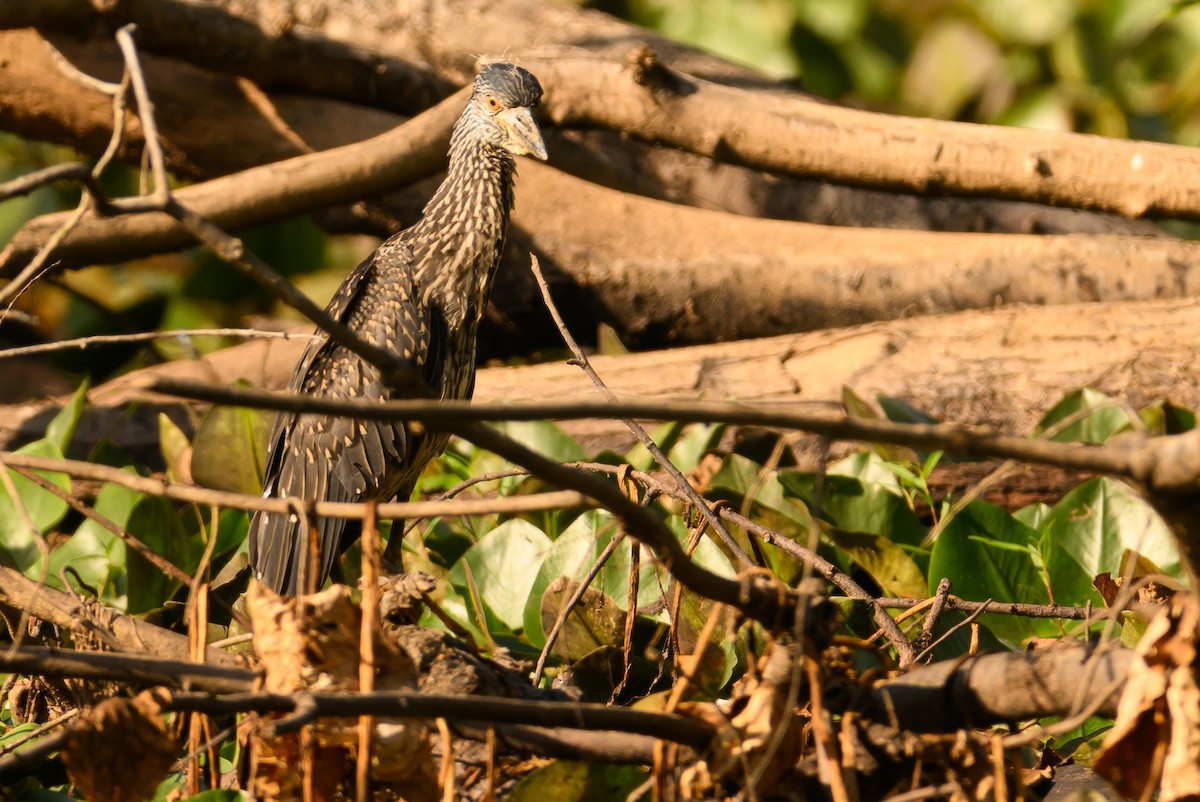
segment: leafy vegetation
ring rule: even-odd
[[[657,434],[681,469],[707,478],[704,493],[745,511],[753,520],[818,551],[868,590],[886,597],[927,598],[946,577],[964,599],[1101,607],[1105,603],[1093,582],[1099,574],[1158,571],[1181,579],[1179,562],[1165,526],[1145,502],[1120,482],[1100,477],[1086,480],[1052,506],[1036,505],[1011,512],[978,499],[964,505],[934,497],[928,481],[938,456],[900,456],[864,449],[818,473],[765,466],[738,454],[710,450],[724,427],[663,426]],[[644,554],[637,561],[636,613],[630,645],[623,641],[637,547],[604,509],[514,516],[490,515],[428,521],[405,534],[406,562],[439,578],[441,609],[486,652],[502,647],[518,658],[535,661],[565,604],[603,552],[611,551],[550,649],[546,683],[568,664],[588,700],[635,699],[669,686],[670,670],[661,664],[675,648],[692,654],[713,608],[712,602],[675,587],[667,573]],[[110,523],[76,519],[59,497],[11,472],[16,498],[4,492],[0,552],[31,577],[57,587],[68,580],[116,609],[168,622],[178,619],[187,590],[125,545],[110,529],[118,526],[187,573],[194,572],[214,536],[209,576],[229,577],[244,561],[247,513],[179,505],[108,482],[96,490],[93,508]],[[715,631],[692,682],[692,695],[713,699],[726,695],[762,642],[756,627],[727,618]],[[513,472],[494,456],[459,442],[428,471],[418,492],[437,493],[466,477],[506,471],[504,478],[471,486],[462,494],[519,494],[539,489],[537,479]],[[1045,415],[1039,433],[1071,420],[1053,436],[1105,440],[1150,419],[1165,429],[1162,405],[1115,425],[1113,401],[1094,391],[1072,393]],[[985,613],[978,618],[977,641],[991,648],[1020,650],[1034,638],[1079,638],[1087,633],[1056,619]],[[193,476],[218,475],[230,457],[222,450],[201,447],[208,428],[218,425],[261,438],[260,412],[217,408],[198,430],[189,466]],[[531,795],[546,782],[562,783],[590,799],[594,783],[625,786],[643,775],[631,769],[597,775],[572,763],[553,764],[527,777],[514,793]],[[656,508],[682,543],[694,542],[694,559],[717,573],[734,576],[732,560],[711,538],[693,539],[699,523],[688,511],[660,503]],[[507,433],[565,462],[585,459],[580,445],[552,423],[504,424]],[[25,447],[28,453],[61,456],[82,409],[82,392],[48,425],[45,437]],[[794,557],[733,526],[734,538],[783,579],[794,583],[805,569]],[[876,627],[859,603],[845,600],[843,634],[859,643],[871,637]],[[90,456],[131,473],[146,473],[109,446]],[[935,657],[954,658],[967,649],[961,632],[935,645]],[[164,440],[164,460],[179,465],[174,433]],[[1056,749],[1081,748],[1092,736],[1080,733],[1073,741],[1059,739]],[[23,507],[48,547],[48,554],[24,524]],[[881,408],[908,419],[913,412],[883,399]],[[0,739],[18,738],[29,726],[6,726]],[[345,557],[347,576],[357,575],[357,550]],[[864,668],[878,661],[873,652],[861,651],[855,658]],[[45,479],[66,490],[66,475],[48,474]],[[939,635],[964,618],[951,614],[940,626]],[[626,460],[601,454],[597,469]],[[1138,634],[1145,623],[1130,614],[1126,624]],[[444,622],[427,612],[423,625],[444,628]],[[651,469],[639,447],[627,457]],[[159,799],[182,781],[162,786]],[[670,610],[679,610],[672,632]]]

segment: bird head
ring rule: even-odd
[[[485,141],[516,155],[531,155],[541,160],[546,160],[547,154],[544,142],[533,113],[542,96],[542,89],[536,78],[523,68],[505,62],[492,62],[483,67],[475,79],[467,112],[474,119],[476,134]]]

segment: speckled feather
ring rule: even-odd
[[[469,399],[474,383],[476,332],[500,257],[513,200],[514,153],[532,153],[544,159],[544,149],[531,116],[516,130],[498,111],[532,109],[540,101],[541,89],[533,75],[509,64],[491,64],[476,77],[473,94],[452,133],[448,174],[417,223],[386,241],[345,279],[326,311],[374,345],[385,347],[419,368],[438,398]],[[265,470],[264,496],[338,502],[407,497],[427,462],[443,451],[448,437],[433,432],[414,437],[403,423],[356,421],[331,416],[283,413],[276,418]],[[288,389],[324,397],[386,400],[401,397],[385,387],[378,370],[349,351],[320,336],[311,342],[294,373]],[[309,540],[296,515],[259,513],[251,523],[249,538],[250,561],[258,580],[280,593],[300,593]],[[318,589],[328,575],[348,533],[344,519],[316,519],[319,555]]]

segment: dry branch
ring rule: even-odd
[[[996,723],[1071,714],[1076,707],[1095,702],[1101,690],[1106,693],[1101,713],[1112,713],[1133,653],[1127,649],[1064,646],[1019,653],[984,655],[922,667],[865,691],[862,710],[880,723],[894,723],[904,730],[949,732]],[[703,748],[713,732],[698,720],[592,704],[398,692],[379,692],[371,694],[313,694],[319,715],[352,716],[366,712],[378,715],[443,716],[459,722],[500,722],[641,733]],[[186,662],[118,655],[21,649],[0,654],[0,670],[120,681],[135,685],[165,685],[190,688],[197,693],[174,694],[167,708],[209,712],[292,711],[298,702],[294,696],[250,693],[254,675],[250,670],[204,666]]]
[[[106,609],[97,609],[88,614],[81,599],[30,580],[15,570],[0,565],[0,604],[25,612],[65,630],[91,636],[98,636],[112,647],[131,652],[141,652],[184,660],[188,655],[188,642],[186,636],[163,629],[148,622]],[[233,661],[232,655],[210,647],[206,653],[207,662],[215,664],[227,664]]]
[[[1069,715],[1104,694],[1103,702],[1096,713],[1115,717],[1116,705],[1134,653],[1124,649],[1063,645],[1026,652],[977,656],[961,661],[945,661],[910,673],[882,684],[872,691],[867,713],[880,723],[891,723],[893,713],[902,728],[927,732],[944,732],[1008,721],[1018,721],[1043,717],[1042,711],[1054,707],[1059,715]]]
[[[938,417],[977,423],[1023,434],[1067,391],[1090,385],[1139,407],[1166,398],[1188,408],[1200,407],[1200,388],[1190,379],[1199,369],[1194,355],[1200,352],[1200,305],[1187,301],[1018,308],[877,323],[843,329],[658,352],[592,358],[595,368],[618,395],[648,400],[721,399],[777,403],[838,400],[845,385],[867,399],[882,394],[897,398]],[[99,436],[112,438],[152,460],[158,451],[155,417],[164,411],[188,427],[179,402],[145,393],[148,382],[163,378],[227,385],[242,380],[271,390],[284,387],[305,340],[252,342],[188,361],[150,367],[92,389],[77,436],[83,450]],[[602,397],[577,369],[560,363],[533,366],[482,369],[478,376],[476,398],[481,401],[534,400],[551,396],[598,400]],[[0,445],[9,448],[38,436],[63,399],[0,408]],[[581,421],[565,424],[589,449],[618,448],[630,441],[619,422]]]
[[[368,2],[260,3],[248,7],[225,0],[199,8],[186,2],[120,3],[105,14],[83,0],[58,0],[0,15],[0,26],[78,27],[81,19],[99,19],[111,26],[127,21],[141,24],[160,53],[183,49],[184,34],[213,33],[219,8],[242,35],[263,31],[249,53],[292,48],[309,39],[328,42],[327,49],[358,53],[393,72],[405,70],[407,54],[420,52],[442,77],[462,81],[471,70],[468,53],[507,52],[543,74],[549,117],[561,125],[599,126],[760,169],[891,189],[985,195],[1109,211],[1135,217],[1143,214],[1200,218],[1200,158],[1186,148],[1142,142],[1122,142],[1081,135],[912,119],[845,109],[772,86],[770,91],[717,84],[684,76],[682,72],[715,73],[729,82],[763,86],[769,82],[595,12],[583,12],[567,4],[536,4],[523,0],[484,4],[476,0],[433,4],[421,11],[409,6],[384,14]],[[199,41],[182,51],[209,64],[214,60]],[[523,50],[512,53],[512,42],[523,42]]]
[[[1188,295],[1198,290],[1192,269],[1200,254],[1191,243],[1113,235],[1099,238],[947,235],[847,230],[747,218],[630,197],[533,164],[523,166],[521,199],[514,220],[518,245],[535,249],[560,281],[574,290],[561,294],[570,318],[588,320],[597,310],[630,341],[644,345],[722,340],[1005,303],[1059,303]],[[179,192],[189,207],[229,228],[374,194],[432,170],[442,156],[406,139],[407,126],[358,146],[343,148],[217,180]],[[164,121],[170,155],[193,175],[247,166],[229,162],[232,153],[253,161],[294,155],[296,149],[234,88],[208,93],[218,99],[229,137],[198,137],[192,110],[200,87],[191,82],[153,82],[157,102],[171,112]],[[107,261],[178,246],[186,238],[165,215],[86,219],[58,253],[68,264]],[[379,114],[310,101],[311,109],[302,112],[294,98],[280,100],[294,130],[320,147],[378,133],[384,121]],[[525,276],[526,252],[512,253],[492,317],[502,320],[506,335],[538,340],[512,311],[536,305],[536,291]],[[52,85],[63,101],[43,110],[70,131],[95,131],[111,113],[101,104],[86,101],[87,89],[63,79]],[[35,221],[17,234],[0,259],[0,270],[10,272],[24,263],[61,221],[52,216]],[[322,128],[331,115],[337,120],[337,133]],[[30,42],[21,42],[23,57],[30,57]],[[242,101],[239,106],[226,96],[233,90]]]

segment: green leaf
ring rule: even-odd
[[[201,422],[194,439],[191,466],[193,481],[200,486],[240,493],[255,494],[261,493],[263,466],[272,420],[271,413],[238,407],[215,406],[210,409]]]
[[[191,454],[191,443],[185,433],[164,413],[159,413],[158,422],[160,449],[166,468],[166,474],[171,481],[178,482],[183,481],[190,474]]]
[[[880,406],[888,420],[898,423],[919,424],[936,424],[942,421],[914,407],[899,399],[880,394],[876,397]]]
[[[561,760],[555,760],[528,774],[513,788],[506,798],[510,802],[544,802],[549,799],[558,802],[604,802],[626,798],[643,783],[648,775],[647,769],[641,767],[609,764],[587,764]]]
[[[249,798],[244,792],[227,789],[210,789],[189,797],[182,799],[181,802],[239,802]]]
[[[716,698],[732,676],[737,664],[737,657],[732,631],[734,613],[730,608],[724,607],[709,639],[709,643],[698,665],[692,666],[692,684],[702,690],[711,698]],[[692,655],[696,653],[700,637],[717,603],[684,587],[680,595],[679,615],[677,621],[680,653]]]
[[[1140,411],[1140,417],[1151,434],[1160,435],[1178,434],[1193,430],[1196,425],[1196,415],[1194,411],[1175,405],[1168,401],[1163,401],[1147,407]]]
[[[747,498],[751,500],[750,515],[758,524],[800,542],[805,542],[812,525],[810,512],[804,505],[786,497],[776,472],[765,472],[762,466],[736,454],[730,456],[709,483],[707,494],[711,497],[728,499],[745,508]],[[767,566],[785,582],[793,582],[799,577],[804,567],[792,556],[776,547],[764,544],[760,547],[767,560]],[[726,527],[744,551],[751,552],[749,537],[737,527]]]
[[[469,566],[487,612],[510,632],[519,632],[523,625],[525,607],[539,568],[552,543],[540,529],[523,520],[514,519],[504,523],[484,536],[469,549],[450,571],[449,580],[462,591],[467,588],[467,579],[463,563]]]
[[[1091,583],[1098,574],[1107,571],[1116,576],[1123,572],[1122,559],[1126,551],[1136,552],[1161,567],[1165,573],[1181,578],[1179,557],[1169,530],[1154,510],[1127,486],[1113,479],[1098,477],[1087,481],[1063,497],[1046,516],[1042,528],[1041,550],[1054,599],[1059,604],[1082,605],[1089,600],[1098,607],[1103,603]]]
[[[952,583],[952,592],[959,597],[977,601],[1047,603],[1049,599],[1044,580],[1035,562],[1032,550],[1038,539],[1037,533],[1001,509],[985,502],[975,501],[962,510],[943,528],[932,549],[928,578],[928,593],[933,594],[942,577],[948,577]],[[1052,635],[1058,632],[1055,622],[1006,616],[985,614],[979,619],[999,637],[1015,645],[1039,634]]]
[[[706,454],[718,445],[727,428],[726,424],[713,424],[709,425],[693,425],[672,449],[668,450],[668,458],[679,470],[686,472],[695,469]]]
[[[928,583],[922,571],[905,550],[882,535],[872,533],[847,531],[835,528],[826,528],[823,533],[828,540],[845,553],[874,579],[886,595],[907,598],[925,598]]]
[[[546,641],[542,622],[542,596],[555,580],[562,577],[579,582],[620,529],[610,512],[603,510],[589,510],[574,521],[552,545],[538,569],[529,593],[524,612],[524,635],[531,644],[540,648]],[[604,594],[623,611],[626,607],[632,558],[632,543],[627,537],[616,549],[594,580],[591,586]],[[638,607],[645,607],[661,598],[661,591],[653,559],[643,550],[640,562]]]
[[[67,542],[52,552],[47,582],[53,586],[61,589],[59,577],[63,567],[70,566],[79,574],[80,579],[96,589],[101,600],[123,612],[126,604],[127,580],[125,544],[115,535],[95,521],[85,520]],[[134,508],[145,497],[137,492],[116,484],[105,484],[98,492],[93,510],[118,526],[126,526]],[[125,472],[136,475],[134,468],[126,467]]]
[[[852,477],[866,483],[871,483],[889,486],[894,488],[897,495],[900,495],[899,484],[896,474],[891,469],[891,463],[886,463],[875,451],[860,451],[828,467],[826,471],[827,475],[836,475]]]
[[[9,558],[16,567],[31,578],[41,579],[41,550],[25,516],[21,514],[18,502],[28,515],[39,534],[45,534],[62,520],[68,509],[67,503],[59,497],[9,469],[8,474],[16,491],[17,499],[13,499],[6,486],[0,485],[0,551]],[[41,439],[18,449],[18,454],[61,459],[63,455],[53,440]],[[39,471],[35,473],[63,490],[70,490],[70,479],[66,474]]]
[[[90,383],[86,378],[69,400],[50,422],[45,431],[45,438],[55,444],[61,453],[65,454],[72,439],[86,401]]]
[[[497,424],[494,428],[525,446],[558,462],[572,462],[584,460],[587,455],[579,443],[555,424],[547,421],[521,421]]]
[[[668,422],[660,425],[650,436],[652,440],[665,452],[669,454],[684,430],[685,424],[678,422]],[[639,442],[632,446],[624,459],[636,470],[650,470],[656,465],[656,461],[645,446]]]
[[[601,646],[616,647],[622,643],[625,614],[611,598],[590,586],[583,593],[578,603],[573,606],[553,647],[553,653],[566,662],[575,663]],[[578,589],[579,583],[563,577],[552,582],[541,598],[540,621],[542,630],[547,633],[551,632],[561,612]]]
[[[1103,444],[1114,434],[1130,426],[1132,422],[1126,410],[1105,394],[1087,388],[1069,394],[1056,404],[1039,422],[1035,428],[1034,436],[1061,442],[1080,442],[1094,444]]]
[[[1052,508],[1048,505],[1040,502],[1028,505],[1014,512],[1013,517],[1030,528],[1039,531],[1042,529],[1044,521]]]
[[[879,421],[881,417],[872,406],[853,391],[847,384],[842,387],[842,402],[849,417],[865,421]],[[894,446],[879,444],[872,444],[870,449],[887,461],[898,463],[917,462],[916,453],[911,449],[901,446]]]
[[[202,551],[197,539],[189,537],[174,508],[165,498],[147,497],[140,500],[131,512],[126,528],[130,535],[139,539],[155,553],[165,558],[189,575],[197,568]],[[130,549],[127,554],[128,590],[127,613],[136,615],[161,608],[180,586],[179,582],[165,575],[163,571],[136,551]]]
[[[824,519],[844,530],[873,533],[883,536],[893,543],[919,546],[929,531],[899,494],[894,484],[867,482],[845,476],[826,474],[821,497],[821,514]],[[800,499],[812,507],[816,501],[816,485],[818,474],[809,472],[781,471],[778,475],[779,482],[789,497]]]

